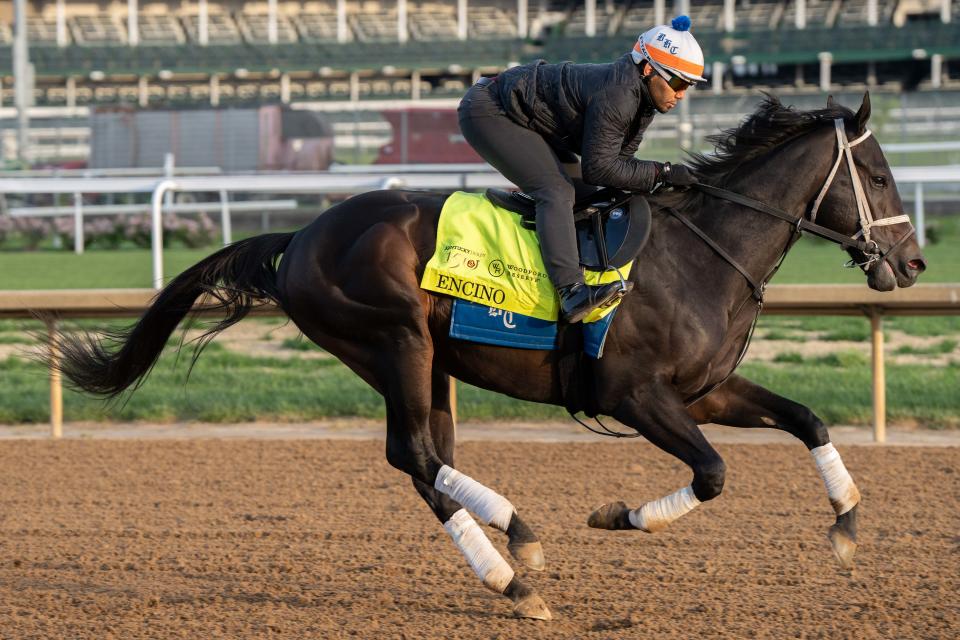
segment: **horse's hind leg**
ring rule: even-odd
[[[435,514],[477,575],[487,587],[510,598],[514,603],[514,614],[520,617],[549,620],[551,616],[549,609],[540,597],[515,574],[468,512],[456,501],[417,478],[413,478],[414,487]],[[445,464],[453,467],[455,441],[449,394],[449,376],[435,371],[432,376],[433,401],[430,413],[430,426],[431,436],[438,455]]]
[[[439,431],[452,429],[447,389],[442,389],[447,376],[432,374],[433,350],[425,323],[416,327],[394,327],[390,332],[390,350],[384,349],[379,378],[387,406],[387,431],[386,454],[388,463],[414,478],[422,495],[438,507],[438,517],[487,587],[514,599],[516,615],[549,619],[549,612],[540,599],[519,580],[466,510],[470,510],[486,523],[507,531],[515,513],[513,505],[505,498],[445,463],[431,431],[433,418]],[[439,441],[453,448],[452,435]],[[434,400],[434,392],[441,394],[438,401]]]
[[[835,554],[842,567],[851,569],[856,548],[857,511],[860,498],[859,492],[830,439],[826,428],[820,419],[808,408],[782,397],[739,376],[733,376],[725,384],[691,407],[691,415],[700,423],[711,422],[730,426],[750,428],[774,428],[790,433],[802,441],[811,453],[826,486],[828,496],[836,514],[836,522],[829,530],[828,535]]]
[[[588,518],[588,526],[605,529],[638,529],[651,533],[659,531],[703,502],[713,499],[721,493],[724,481],[725,466],[720,456],[705,439],[697,425],[688,415],[681,401],[670,388],[650,386],[637,391],[624,399],[613,413],[613,417],[636,430],[653,444],[687,464],[695,472],[691,484],[665,497],[644,504],[632,511],[622,502],[604,504]]]

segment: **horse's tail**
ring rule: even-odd
[[[61,358],[54,364],[75,387],[87,392],[107,397],[115,397],[133,385],[138,385],[155,364],[169,337],[191,310],[195,301],[203,294],[208,294],[203,310],[224,310],[225,316],[198,339],[193,359],[197,358],[205,345],[218,333],[239,321],[255,307],[272,301],[283,308],[282,297],[277,281],[277,268],[280,256],[293,238],[294,232],[261,235],[231,244],[187,269],[163,288],[137,323],[126,329],[109,332],[101,338],[88,333],[73,335],[61,334],[57,337]]]

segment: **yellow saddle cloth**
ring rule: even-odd
[[[548,321],[557,321],[559,309],[559,299],[547,275],[535,231],[522,227],[519,214],[496,206],[481,194],[455,192],[445,201],[439,221],[435,253],[426,266],[421,282],[421,288],[496,308]],[[584,277],[588,284],[603,284],[616,281],[620,278],[616,271],[603,272],[587,270]],[[619,303],[619,299],[613,306],[592,311],[584,321],[589,322],[597,321],[613,311]],[[618,268],[624,279],[629,277],[631,262]]]

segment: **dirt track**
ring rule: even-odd
[[[381,442],[371,441],[8,441],[0,443],[0,638],[266,637],[463,638],[857,637],[956,638],[960,633],[960,513],[960,448],[840,447],[863,496],[858,567],[851,575],[837,569],[824,535],[833,515],[809,455],[798,445],[718,445],[728,464],[726,492],[659,534],[599,532],[584,526],[592,506],[609,499],[626,499],[631,505],[673,491],[690,481],[685,467],[649,446],[632,443],[463,443],[459,449],[458,467],[506,495],[541,535],[547,556],[547,571],[528,577],[553,610],[555,621],[542,623],[512,619],[508,600],[484,590],[404,476],[385,465]],[[504,555],[504,536],[487,529]]]

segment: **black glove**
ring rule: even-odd
[[[669,162],[662,164],[658,177],[658,181],[670,186],[679,187],[686,187],[700,182],[693,172],[685,164],[678,164],[674,165]]]

